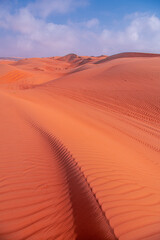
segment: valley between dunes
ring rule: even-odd
[[[88,57],[80,57],[74,54],[70,54],[64,57],[19,59],[0,59],[0,197],[0,239],[5,240],[96,240],[160,240],[160,234],[160,54],[123,53],[112,56]]]

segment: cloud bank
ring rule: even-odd
[[[120,52],[129,51],[154,52],[156,53],[160,52],[160,19],[155,15],[150,15],[143,13],[138,13],[125,17],[125,27],[116,31],[107,29],[107,22],[103,28],[98,18],[89,19],[85,22],[69,22],[65,24],[57,24],[47,20],[47,17],[54,13],[57,14],[63,14],[74,11],[77,7],[84,7],[88,3],[86,0],[82,1],[70,0],[58,0],[60,1],[52,0],[39,0],[33,2],[22,8],[17,9],[14,13],[4,8],[0,10],[0,34],[1,56],[11,56],[38,57],[47,56],[64,55],[73,52],[82,55],[98,55],[105,54],[109,55]]]

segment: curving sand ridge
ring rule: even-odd
[[[86,240],[90,239],[151,240],[160,240],[160,178],[159,174],[160,168],[159,158],[160,144],[160,101],[159,93],[160,81],[160,57],[142,56],[126,56],[95,64],[100,58],[79,57],[75,55],[69,55],[63,58],[25,59],[18,61],[0,61],[0,107],[1,111],[0,126],[1,137],[0,142],[0,191],[1,195],[0,234],[0,239],[11,240],[34,239],[71,239]],[[101,56],[102,61],[107,56]]]

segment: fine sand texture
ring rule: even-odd
[[[88,57],[79,56],[72,54],[63,57],[20,59],[9,58],[0,60],[0,197],[0,240],[160,240],[160,234],[160,56],[155,54],[125,53],[112,56]]]

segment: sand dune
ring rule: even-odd
[[[104,62],[113,60],[119,58],[130,58],[137,57],[135,58],[140,57],[160,57],[160,54],[147,53],[133,52],[125,52],[123,53],[115,54],[111,56],[106,57],[108,56],[105,57],[107,58],[103,58],[99,60],[96,62],[95,63],[97,64],[102,63]]]
[[[0,126],[1,137],[0,142],[0,190],[1,196],[0,239],[9,240],[20,240],[25,239],[38,240],[54,239],[103,240],[156,240],[160,239],[160,164],[159,160],[160,144],[160,57],[147,54],[143,56],[126,53],[121,56],[82,57],[72,54],[63,57],[22,59],[17,61],[11,60],[0,60],[0,107],[1,111]]]

